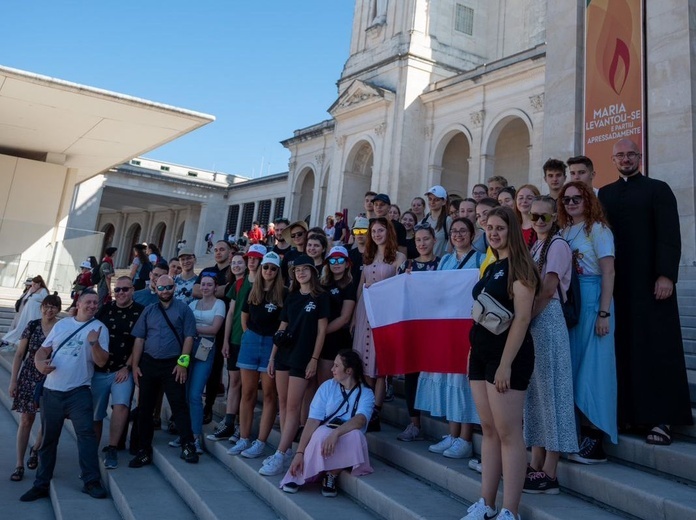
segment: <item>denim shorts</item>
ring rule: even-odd
[[[127,380],[117,384],[115,380],[117,372],[104,373],[95,371],[91,383],[91,390],[93,398],[94,415],[93,421],[102,421],[107,415],[107,409],[109,402],[109,396],[111,396],[111,405],[122,405],[130,407],[134,386],[132,374],[129,371]]]
[[[262,336],[248,329],[244,333],[241,340],[241,345],[236,366],[241,369],[251,370],[261,372],[266,372],[268,365],[273,345],[273,336]]]

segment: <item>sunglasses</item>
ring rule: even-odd
[[[431,225],[427,222],[419,224],[413,227],[414,231],[424,230],[431,229]]]
[[[114,289],[114,293],[127,292],[131,290],[133,288],[131,287],[115,287]]]
[[[530,215],[530,219],[534,222],[536,222],[541,219],[544,223],[550,223],[553,219],[553,214],[543,214],[531,213]]]
[[[576,205],[580,204],[583,200],[582,196],[578,195],[579,196],[566,196],[562,197],[562,204],[565,206],[572,204]]]
[[[299,232],[293,233],[289,236],[294,239],[295,238],[303,236],[305,233],[303,230],[302,232]]]
[[[331,265],[341,265],[345,263],[346,262],[346,258],[342,257],[336,257],[332,258],[328,258],[328,263]]]
[[[262,266],[263,271],[272,270],[270,271],[275,272],[279,269],[275,266],[270,264],[266,264]]]
[[[170,291],[174,289],[174,285],[172,284],[173,285],[169,285],[163,286],[165,285],[159,285],[156,287],[158,291],[162,292],[163,291]]]
[[[366,235],[368,231],[367,229],[353,229],[353,235],[359,236],[364,235]]]

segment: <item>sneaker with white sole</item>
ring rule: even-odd
[[[480,499],[466,510],[468,514],[460,520],[489,520],[497,517],[500,519],[497,509],[492,508],[486,505],[484,499],[480,497]]]
[[[287,493],[293,494],[298,492],[300,487],[299,485],[293,482],[288,482],[290,483],[287,483],[282,486],[282,490]]]
[[[168,442],[168,444],[170,447],[177,448],[181,448],[182,444],[181,445],[181,440],[178,436],[176,439]]]
[[[266,476],[272,476],[280,474],[284,471],[284,456],[283,452],[276,451],[274,455],[259,469],[259,474]]]
[[[397,435],[397,440],[405,442],[409,442],[419,440],[421,440],[419,428],[414,425],[413,423],[409,423],[407,427],[406,427],[404,431]]]
[[[265,449],[265,442],[259,441],[258,439],[253,441],[250,447],[245,450],[241,452],[241,456],[247,458],[256,458],[260,457],[263,453]]]
[[[193,443],[196,451],[196,453],[200,455],[204,453],[204,451],[202,447],[201,439],[200,437],[196,437]]]
[[[225,424],[226,423],[220,423],[212,434],[208,434],[206,437],[207,440],[214,441],[218,441],[228,439],[234,434],[235,428],[234,426]]]
[[[521,520],[521,519],[520,515],[515,515],[510,511],[508,509],[502,508],[504,509],[501,509],[500,513],[497,518],[499,520]]]
[[[229,442],[234,443],[236,443],[241,437],[239,425],[235,425],[234,430],[232,434],[229,438]]]
[[[228,449],[227,452],[230,455],[238,455],[251,447],[251,443],[250,439],[246,438],[242,438],[237,441],[235,445]]]
[[[468,465],[469,468],[479,473],[482,473],[482,464],[481,459],[477,458],[472,458],[474,459],[469,460]]]
[[[582,442],[578,453],[568,454],[568,460],[575,462],[588,465],[608,462],[602,446],[602,440],[585,437]]]
[[[441,454],[452,446],[454,439],[451,435],[444,435],[441,441],[433,445],[429,446],[428,450],[433,453]]]
[[[447,449],[442,453],[444,457],[456,459],[461,459],[471,457],[473,452],[473,448],[472,443],[465,440],[459,437],[457,437],[453,442],[451,447]]]
[[[337,496],[338,493],[336,484],[337,476],[327,472],[323,479],[322,484],[322,494],[324,497],[328,497],[332,498]]]

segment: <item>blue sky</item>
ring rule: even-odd
[[[349,53],[354,0],[247,0],[181,1],[124,0],[117,2],[30,0],[26,2],[4,2],[0,22],[3,43],[0,47],[0,64],[24,70],[215,115],[217,121],[148,154],[152,158],[196,167],[249,176],[259,176],[263,164],[263,174],[286,171],[289,154],[279,143],[297,129],[328,119],[327,109],[336,98],[336,82]]]

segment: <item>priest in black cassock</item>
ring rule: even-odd
[[[629,139],[622,139],[614,145],[612,159],[620,175],[618,180],[600,189],[599,196],[614,234],[616,251],[614,296],[616,317],[615,350],[617,362],[619,426],[645,426],[652,428],[646,440],[649,444],[671,444],[671,425],[693,424],[675,285],[677,281],[681,249],[680,224],[675,196],[667,183],[644,176],[640,171],[641,155],[638,146]]]

